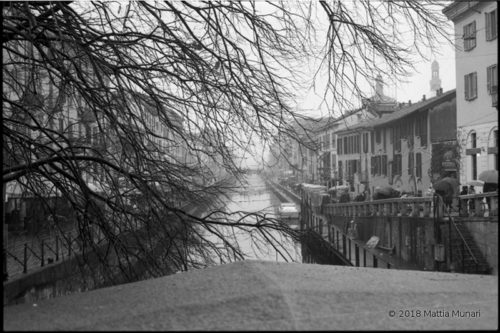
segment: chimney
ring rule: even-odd
[[[436,90],[436,96],[438,96],[442,95],[443,89],[442,88],[438,88],[440,89]]]
[[[409,100],[408,103],[409,106],[411,106],[411,100]]]
[[[426,99],[426,95],[424,93],[422,100],[423,101],[427,100]]]

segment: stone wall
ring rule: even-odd
[[[486,221],[480,221],[462,222],[468,229],[473,237],[476,244],[479,248],[492,269],[492,274],[498,275],[498,221],[484,220]]]
[[[403,260],[418,266],[421,270],[434,270],[434,248],[435,244],[434,229],[434,222],[432,218],[406,217],[375,216],[371,217],[359,217],[329,216],[329,221],[346,232],[347,232],[347,226],[353,219],[357,227],[358,239],[365,242],[369,240],[371,236],[377,236],[380,240],[378,245],[387,248],[394,248],[394,255],[399,257]]]

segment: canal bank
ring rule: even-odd
[[[47,264],[43,267],[19,276],[15,279],[4,282],[4,304],[31,302],[41,299],[57,297],[72,293],[78,293],[109,285],[111,282],[104,281],[98,284],[89,284],[80,278],[82,258],[80,254],[75,254],[64,260]],[[238,211],[247,212],[261,212],[269,217],[274,218],[276,206],[279,205],[279,200],[268,191],[263,180],[257,175],[248,175],[246,187],[225,194],[228,198],[224,201],[224,208],[227,212],[234,213]],[[261,238],[256,239],[244,232],[230,233],[227,237],[232,237],[239,248],[246,254],[246,258],[273,261],[293,261],[300,262],[300,247],[289,238],[276,232],[271,235],[278,241],[286,248],[281,253],[286,255],[285,259],[272,247],[265,246],[266,240]],[[86,259],[92,264],[97,265],[99,256],[107,255],[111,264],[116,264],[116,257],[111,253],[107,252],[107,247],[103,245]],[[203,216],[212,208],[210,203],[202,204],[197,203],[187,208],[192,216]],[[158,244],[151,251],[152,257],[157,258],[162,255],[162,249],[169,246],[162,244]],[[126,282],[118,272],[112,279],[115,284]],[[140,266],[144,263],[138,262],[133,266],[138,270],[145,270]],[[236,187],[238,183],[234,180],[230,187]],[[230,262],[235,259],[230,259],[225,262]],[[216,265],[221,261],[215,260]],[[123,242],[129,242],[123,238]],[[176,273],[170,270],[170,274]]]

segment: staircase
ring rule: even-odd
[[[461,222],[464,218],[456,216],[452,216],[449,211],[445,209],[445,205],[441,196],[435,196],[434,213],[434,217],[446,222],[450,230],[450,249],[451,253],[450,266],[454,266],[453,271],[461,273],[478,274],[491,274],[491,268],[467,227]],[[439,218],[439,210],[443,215]]]
[[[455,268],[457,272],[477,274],[491,274],[491,269],[488,263],[476,243],[467,227],[458,220],[451,218],[451,242],[452,260],[456,266]]]

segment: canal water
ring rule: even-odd
[[[230,241],[231,245],[238,249],[244,255],[244,259],[283,262],[302,262],[300,243],[295,241],[289,236],[280,231],[274,230],[270,230],[265,236],[248,227],[244,230],[240,228],[218,227],[217,231],[224,235]],[[245,213],[257,213],[265,216],[269,218],[276,218],[277,209],[280,204],[279,200],[268,190],[264,181],[260,175],[254,174],[250,174],[246,176],[246,185],[238,190],[230,193],[225,201],[225,205],[224,210],[228,213],[235,213],[230,217],[233,221],[241,218],[244,223],[255,224],[258,219],[254,216],[249,216],[245,217]],[[228,255],[221,261],[219,257],[213,261],[220,263],[229,262],[242,259]],[[207,237],[212,241],[216,242],[219,246],[224,247],[221,241],[216,238],[213,234]],[[271,245],[268,239],[272,239],[277,247]]]

